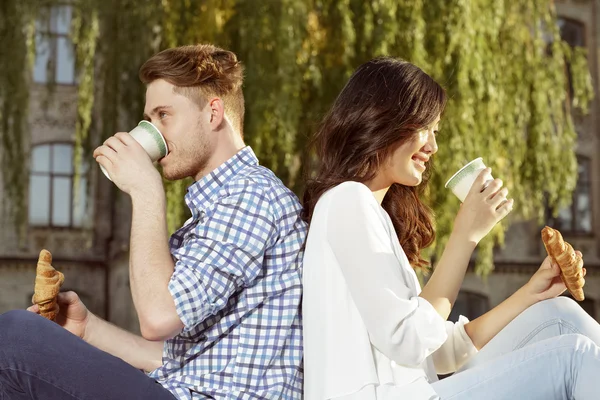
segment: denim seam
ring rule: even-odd
[[[521,348],[525,346],[538,334],[543,330],[551,326],[559,325],[560,329],[560,334],[563,335],[563,328],[567,328],[573,333],[581,333],[576,327],[564,320],[560,318],[556,318],[545,322],[534,329],[520,342],[513,348],[513,351]]]
[[[64,389],[40,377],[22,370],[14,368],[1,368],[0,371],[12,371],[24,374],[40,380],[52,386],[70,396],[75,399],[79,400],[83,400],[83,399],[72,394],[68,392]]]

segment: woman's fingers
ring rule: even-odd
[[[509,199],[499,206],[496,210],[500,216],[499,220],[501,220],[502,219],[512,211],[514,204],[514,199]]]
[[[490,200],[490,204],[495,208],[497,209],[507,201],[508,189],[506,188],[502,188],[492,196]]]

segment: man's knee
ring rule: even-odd
[[[0,315],[0,343],[8,341],[13,341],[17,339],[21,339],[28,334],[39,334],[41,317],[31,312],[24,310],[12,310]]]

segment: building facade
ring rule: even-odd
[[[68,35],[71,22],[71,9],[67,5],[50,8],[50,18],[36,25],[37,52],[33,72],[30,96],[29,122],[31,134],[27,157],[30,173],[27,192],[28,223],[24,235],[20,238],[5,213],[0,216],[0,312],[30,306],[33,292],[37,259],[41,249],[48,249],[53,255],[53,265],[65,275],[63,290],[75,290],[90,310],[96,314],[132,331],[139,331],[128,283],[128,255],[130,202],[100,172],[94,160],[84,160],[83,171],[92,168],[90,181],[83,177],[79,185],[74,184],[73,150],[76,121],[77,91],[73,46]],[[7,200],[0,191],[0,199]]]
[[[600,72],[598,68],[600,53],[598,49],[600,42],[599,10],[600,0],[564,0],[555,2],[559,21],[559,25],[563,39],[573,46],[582,46],[587,48],[595,95],[587,116],[573,115],[578,138],[577,155],[579,166],[579,177],[571,206],[560,211],[558,216],[554,217],[548,211],[545,223],[541,225],[536,221],[525,221],[512,224],[506,234],[506,242],[504,247],[495,251],[495,272],[484,279],[477,276],[471,270],[466,276],[455,308],[451,318],[456,318],[461,313],[471,318],[476,317],[500,303],[527,282],[540,265],[546,254],[541,238],[541,229],[546,225],[559,229],[566,240],[583,253],[585,266],[587,270],[586,283],[584,288],[586,299],[580,303],[585,310],[600,322],[600,128],[599,124],[600,98],[599,86]]]
[[[28,224],[24,237],[20,239],[5,216],[0,216],[0,312],[30,306],[33,290],[37,257],[41,249],[48,249],[54,256],[54,266],[65,274],[64,289],[74,289],[91,311],[130,331],[140,332],[130,294],[128,272],[128,250],[131,208],[129,199],[118,191],[100,172],[94,160],[87,160],[81,168],[92,168],[89,182],[84,179],[74,194],[72,155],[75,131],[77,85],[72,47],[68,35],[71,15],[68,6],[52,8],[48,23],[38,24],[38,48],[32,83],[29,120],[31,131],[29,147]],[[600,321],[600,122],[597,116],[600,109],[599,75],[600,39],[599,15],[600,0],[565,0],[557,3],[562,35],[569,43],[587,47],[596,96],[588,116],[575,116],[580,145],[577,150],[579,165],[579,179],[572,205],[553,219],[549,214],[546,223],[559,229],[573,246],[583,252],[587,271],[584,308]],[[541,226],[535,221],[513,223],[506,235],[506,246],[495,253],[495,273],[483,279],[468,271],[452,317],[462,314],[474,318],[504,300],[528,280],[546,256],[540,235]],[[54,81],[52,94],[47,89],[47,81]]]

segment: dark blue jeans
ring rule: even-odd
[[[0,400],[29,400],[33,399],[48,400],[136,400],[175,400],[174,396],[154,380],[124,361],[90,345],[58,325],[28,311],[16,310],[0,315]]]

